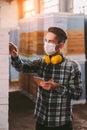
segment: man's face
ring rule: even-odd
[[[58,42],[58,39],[56,35],[56,34],[49,32],[48,32],[45,38],[45,42],[50,43],[56,44],[57,46]]]
[[[49,55],[54,55],[60,53],[60,50],[63,48],[64,44],[65,43],[60,42],[62,43],[58,43],[58,36],[55,34],[51,32],[48,32],[45,38],[45,42],[44,47],[45,52]]]
[[[56,45],[55,50],[59,52],[60,50],[59,51],[60,45],[59,43],[58,45],[58,37],[56,36],[57,35],[51,32],[48,32],[45,38],[45,42],[49,43],[47,44],[51,43]]]

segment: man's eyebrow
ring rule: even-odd
[[[50,41],[56,41],[53,39],[48,39]],[[48,38],[44,38],[44,40],[48,40],[46,39]]]
[[[51,39],[51,40],[48,41],[55,41]]]

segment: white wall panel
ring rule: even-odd
[[[0,0],[0,27],[5,28],[13,28],[17,26],[18,26],[18,11],[17,0],[14,0],[10,3],[9,3],[4,0]]]
[[[0,40],[0,130],[8,130],[8,102],[9,96],[8,98],[9,79],[9,56],[8,49],[9,51],[8,47],[9,39],[8,30],[4,29],[1,29],[0,27],[0,37],[1,35]]]

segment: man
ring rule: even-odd
[[[72,121],[72,110],[71,101],[72,99],[76,99],[76,100],[80,98],[82,91],[82,85],[80,68],[78,64],[74,61],[68,59],[62,54],[61,50],[64,46],[65,43],[67,39],[67,36],[65,32],[60,28],[54,27],[50,27],[48,30],[48,31],[45,38],[44,49],[46,55],[44,58],[32,61],[23,62],[22,59],[19,58],[18,53],[17,47],[14,44],[10,43],[10,47],[9,45],[12,62],[12,65],[17,69],[15,70],[21,71],[25,73],[37,73],[38,76],[44,79],[38,82],[37,82],[39,86],[38,87],[36,103],[35,108],[35,112],[34,112],[36,120],[36,130],[73,130]]]

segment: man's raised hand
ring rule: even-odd
[[[18,55],[18,50],[16,46],[17,45],[14,45],[11,41],[9,44],[9,53],[12,57],[16,58]]]

